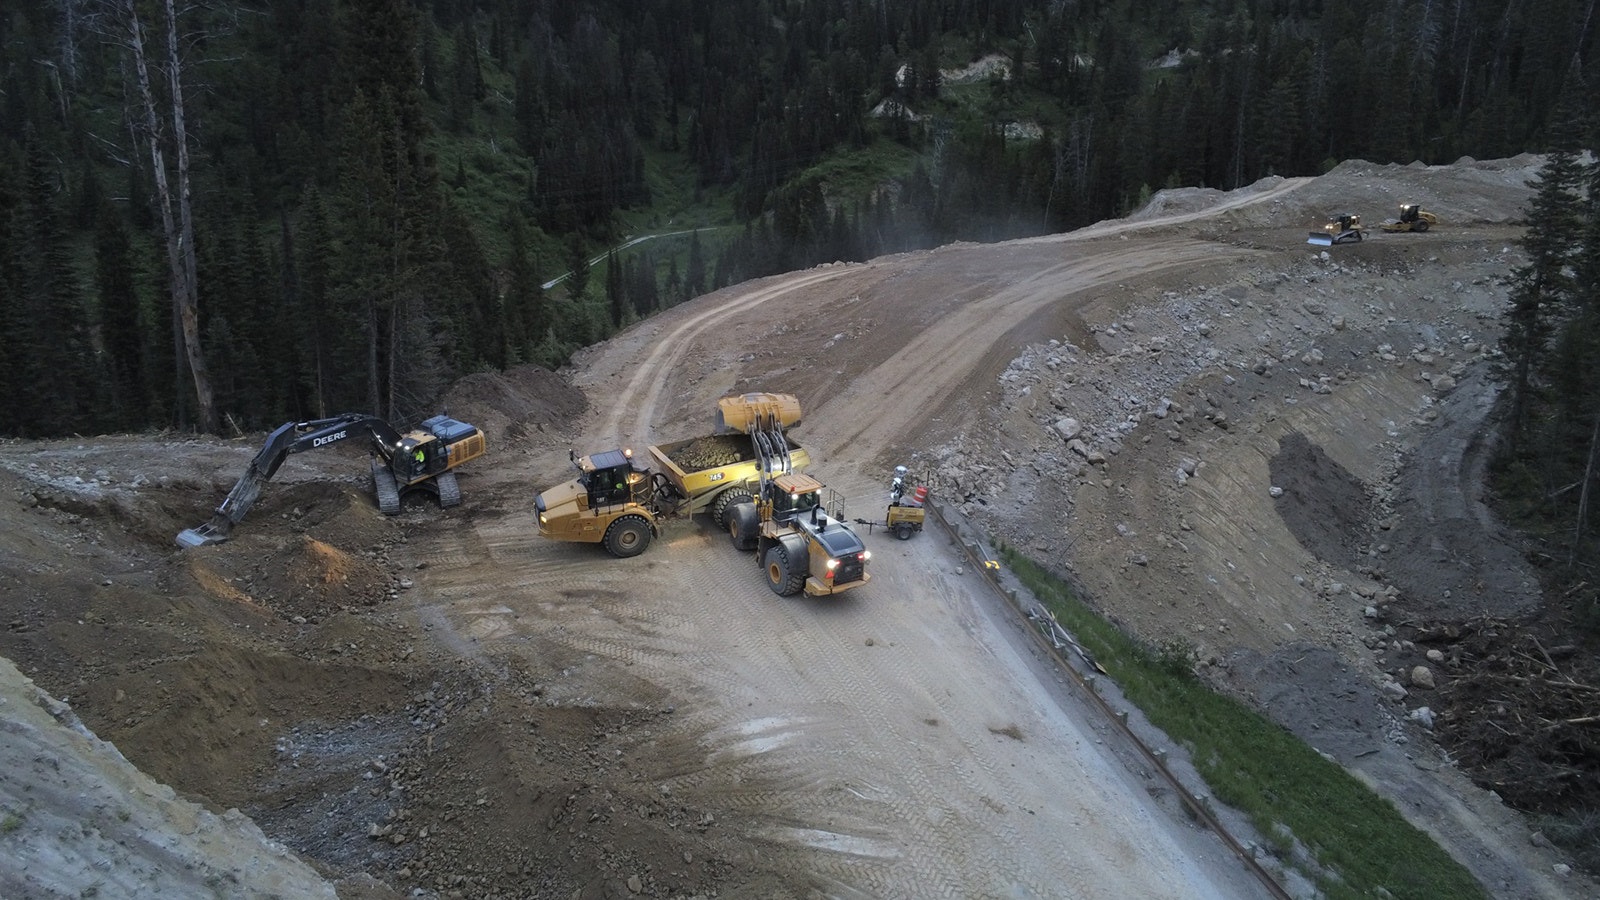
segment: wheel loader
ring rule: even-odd
[[[271,432],[244,475],[240,478],[206,524],[180,532],[176,540],[181,547],[195,547],[225,542],[258,498],[265,483],[270,480],[289,455],[329,447],[356,436],[367,436],[372,455],[370,466],[378,505],[385,515],[398,515],[405,495],[422,490],[436,497],[442,509],[459,505],[461,496],[454,468],[485,454],[486,446],[483,430],[443,415],[432,417],[404,435],[382,418],[364,413],[348,413],[323,419],[285,423]]]
[[[1364,233],[1359,215],[1346,213],[1332,216],[1322,230],[1310,232],[1307,243],[1315,245],[1327,246],[1349,242],[1361,242]]]
[[[1436,214],[1421,209],[1418,204],[1410,203],[1400,205],[1400,213],[1398,218],[1385,221],[1381,225],[1382,230],[1389,233],[1406,232],[1426,232],[1433,226],[1439,224],[1439,219]]]

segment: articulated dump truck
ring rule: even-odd
[[[756,550],[773,590],[781,595],[837,593],[867,583],[865,564],[870,555],[840,514],[829,516],[822,500],[823,485],[800,472],[811,462],[808,453],[784,432],[801,421],[800,402],[791,395],[751,393],[720,399],[714,434],[647,447],[649,460],[639,460],[628,447],[580,457],[569,453],[578,474],[574,480],[542,492],[536,499],[540,535],[555,540],[602,544],[611,555],[628,559],[645,551],[665,520],[707,512],[715,527],[728,533],[737,550]]]

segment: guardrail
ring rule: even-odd
[[[1036,627],[1027,630],[1038,644],[1074,682],[1104,716],[1173,790],[1194,817],[1212,831],[1263,885],[1271,896],[1280,900],[1292,900],[1292,896],[1218,820],[1202,797],[1194,795],[1165,763],[1165,752],[1151,747],[1131,729],[1128,711],[1115,709],[1094,686],[1095,676],[1080,672],[1060,651],[1069,646],[1089,666],[1103,673],[1103,669],[1041,603],[1034,601],[1031,609],[1025,607],[1017,592],[1000,584],[996,561],[976,543],[968,540],[948,520],[939,502],[931,500],[925,506],[944,530],[962,549],[963,554],[1013,612],[1023,617]]]

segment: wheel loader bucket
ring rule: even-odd
[[[801,420],[801,409],[798,399],[793,395],[756,392],[722,398],[718,403],[716,430],[720,432],[748,433],[758,430],[784,429],[798,424]]]
[[[1314,231],[1309,233],[1307,244],[1323,246],[1332,246],[1334,242],[1333,236],[1327,232],[1323,231]]]

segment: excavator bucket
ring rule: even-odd
[[[801,408],[798,399],[792,395],[756,392],[726,397],[719,400],[716,426],[718,432],[750,433],[756,431],[781,430],[798,424],[801,420]]]
[[[229,539],[232,527],[240,521],[258,498],[266,477],[253,463],[245,475],[241,477],[208,522],[191,529],[185,529],[177,535],[176,540],[180,547],[189,548],[225,542]]]
[[[224,542],[228,536],[225,531],[217,529],[214,522],[209,522],[198,527],[184,530],[177,535],[177,543],[184,548],[191,548]]]

